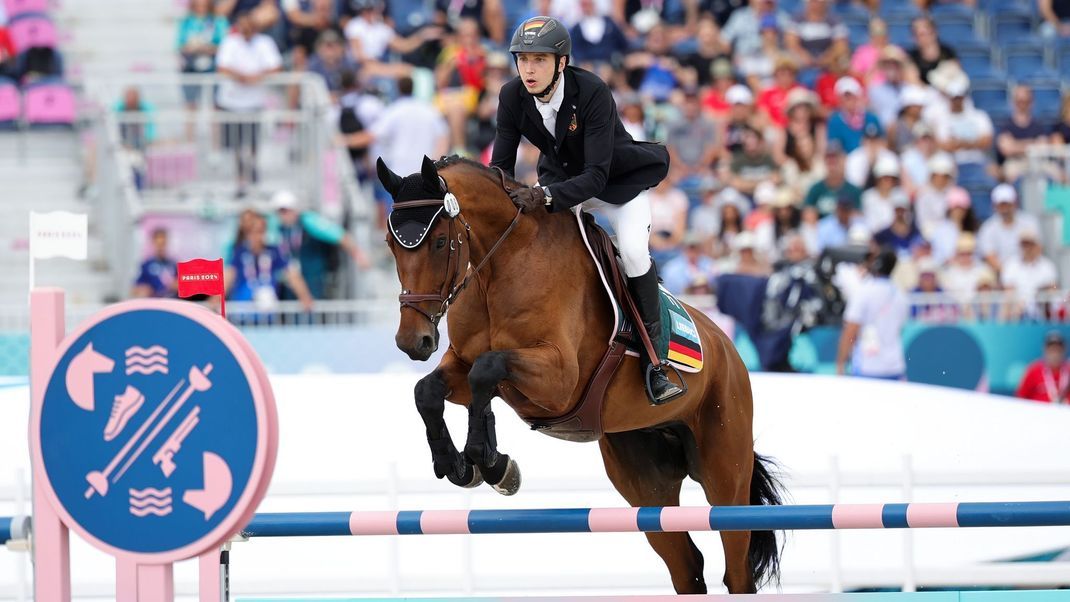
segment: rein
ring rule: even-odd
[[[453,232],[456,221],[463,226],[465,237],[471,247],[472,228],[462,214],[458,205],[455,215],[448,212],[450,245],[444,280],[437,293],[413,293],[404,289],[399,296],[400,309],[411,308],[426,318],[437,328],[439,322],[446,313],[450,305],[467,286],[472,277],[477,275],[513,231],[519,222],[523,211],[519,209],[509,225],[478,264],[473,269],[469,261],[467,270],[462,280],[456,283],[461,271],[460,247],[463,243],[459,233],[455,238]],[[419,199],[394,203],[395,209],[402,209],[444,205],[448,199]],[[433,313],[424,310],[418,305],[427,302],[439,303],[438,309]],[[503,189],[507,190],[504,172],[499,169]],[[451,264],[454,269],[451,277]],[[445,187],[445,181],[440,179]],[[447,195],[451,196],[447,188]]]

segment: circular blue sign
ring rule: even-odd
[[[68,525],[104,551],[146,562],[161,563],[191,557],[219,544],[249,518],[266,490],[277,446],[274,406],[262,367],[237,330],[213,313],[187,302],[131,301],[105,310],[64,341],[33,422],[34,453],[58,511]]]

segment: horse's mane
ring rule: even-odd
[[[435,167],[440,170],[446,168],[456,166],[467,166],[477,173],[491,180],[496,186],[501,187],[504,178],[505,184],[511,188],[525,186],[507,174],[503,174],[496,169],[489,167],[471,159],[456,155],[449,155],[441,158],[435,162]]]

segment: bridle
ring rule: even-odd
[[[439,322],[458,295],[465,289],[469,282],[486,264],[512,232],[519,222],[522,212],[519,208],[509,225],[479,263],[472,269],[470,259],[462,262],[467,266],[467,270],[460,282],[456,282],[462,273],[462,265],[460,248],[465,242],[461,237],[462,232],[471,248],[472,228],[462,214],[459,203],[454,195],[449,192],[445,180],[439,177],[442,189],[446,191],[444,199],[419,199],[394,203],[394,210],[438,206],[444,207],[448,224],[449,253],[443,282],[437,293],[413,293],[406,289],[399,295],[400,309],[410,308],[427,318],[431,324],[437,328]],[[427,302],[439,303],[437,310],[432,313],[424,310],[418,305]],[[500,168],[496,168],[500,175],[502,188],[508,192],[505,173]],[[454,237],[454,231],[457,221],[461,227]]]

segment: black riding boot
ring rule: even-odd
[[[640,316],[653,345],[656,345],[661,333],[662,324],[661,320],[659,287],[655,268],[652,264],[649,271],[642,276],[629,278],[629,284]],[[647,358],[645,351],[641,353],[644,360],[643,372],[645,380],[648,366],[654,363],[655,367],[650,373],[650,389],[653,405],[660,405],[669,401],[682,394],[684,390],[671,381],[660,366],[657,358]]]

